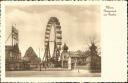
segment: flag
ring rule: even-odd
[[[12,38],[17,41],[18,41],[18,31],[13,25],[12,27]]]

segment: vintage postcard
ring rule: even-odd
[[[127,41],[126,39],[127,35],[127,3],[124,1],[112,1],[108,2],[102,1],[92,1],[94,2],[88,1],[55,1],[51,2],[47,1],[1,1],[1,39],[2,40],[1,45],[1,81],[4,82],[127,82]]]

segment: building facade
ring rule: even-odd
[[[6,57],[5,55],[6,60],[5,61],[5,66],[6,68],[4,69],[9,70],[20,70],[21,68],[20,69],[21,58],[21,54],[19,50],[17,43],[16,45],[12,46],[5,46],[5,53]]]
[[[61,62],[62,68],[75,69],[86,69],[91,71],[92,72],[100,72],[101,70],[101,57],[97,54],[96,47],[93,43],[91,47],[90,45],[89,51],[88,49],[86,52],[79,51],[71,52],[67,51],[68,49],[69,48],[65,45],[63,46],[63,50],[61,56]]]

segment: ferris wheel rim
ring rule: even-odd
[[[51,17],[48,22],[46,27],[45,34],[45,44],[44,42],[46,48],[46,45],[48,45],[50,41],[50,37],[52,26],[54,27],[55,30],[54,35],[55,33],[54,42],[56,42],[57,46],[61,46],[62,44],[61,39],[62,41],[62,33],[60,24],[59,20],[55,17]],[[55,26],[53,26],[53,25],[54,25]],[[58,35],[60,36],[57,36]],[[58,43],[58,41],[59,41],[59,42]]]

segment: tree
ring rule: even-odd
[[[90,68],[91,72],[100,72],[101,70],[101,57],[97,54],[99,54],[98,51],[98,47],[96,45],[96,41],[95,40],[97,39],[93,38],[91,39],[90,40],[89,53],[90,51],[89,55],[91,58],[91,62],[90,60],[91,64],[90,62]]]

